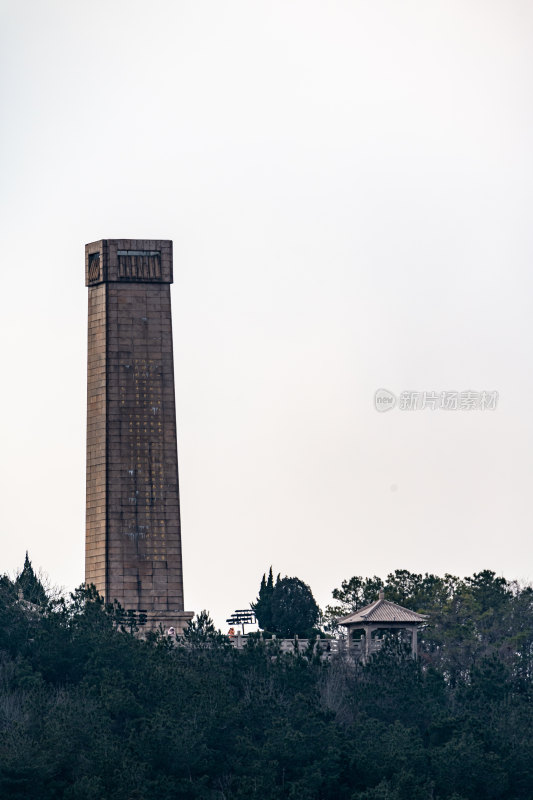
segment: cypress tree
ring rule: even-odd
[[[29,602],[38,605],[46,604],[47,600],[45,589],[34,571],[26,550],[25,562],[22,570],[17,577],[15,581],[15,588],[21,591],[24,599]]]
[[[250,604],[256,616],[259,627],[264,630],[272,631],[272,597],[274,589],[274,583],[273,579],[272,566],[270,566],[268,577],[264,574],[262,578],[258,597],[255,603]]]

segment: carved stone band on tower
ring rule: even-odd
[[[170,289],[173,278],[172,242],[167,240],[102,240],[85,245],[85,277],[89,290],[86,533],[86,583],[94,585],[107,602],[118,600],[126,610],[147,613],[148,627],[174,627],[179,633],[193,615],[184,609],[175,405]]]

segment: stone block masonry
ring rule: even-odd
[[[173,279],[172,242],[167,240],[102,240],[85,246],[85,278],[89,290],[88,347],[87,465],[86,526],[86,583],[93,583],[108,602],[117,599],[126,610],[147,611],[149,627],[175,627],[179,632],[193,615],[184,609],[175,407],[170,288]]]

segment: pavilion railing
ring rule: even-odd
[[[283,654],[305,654],[311,645],[313,653],[319,653],[324,659],[341,653],[358,659],[377,652],[381,647],[383,643],[381,639],[374,638],[369,641],[368,651],[366,650],[364,636],[359,640],[349,642],[345,639],[318,639],[314,640],[302,639],[296,636],[291,639],[274,637],[263,640],[265,644],[276,648]],[[230,640],[235,649],[242,650],[246,645],[250,637],[237,632]]]

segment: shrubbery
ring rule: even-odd
[[[484,654],[468,645],[461,663],[461,647],[441,635],[438,618],[434,630],[435,647],[416,663],[394,641],[383,647],[367,667],[356,667],[340,659],[327,664],[300,656],[272,656],[258,639],[238,653],[212,627],[207,614],[196,620],[186,641],[178,644],[161,634],[144,641],[117,627],[117,609],[108,609],[94,592],[80,588],[69,601],[33,604],[21,600],[9,579],[0,579],[0,796],[17,800],[177,800],[277,800],[283,798],[317,800],[529,800],[533,795],[531,722],[531,600],[512,588],[496,612],[493,598],[473,582],[469,618],[477,639],[486,635],[493,642]],[[466,621],[452,603],[458,633]],[[521,616],[514,641],[511,635],[513,614]],[[441,652],[453,649],[453,672]],[[519,632],[528,629],[529,639]]]

